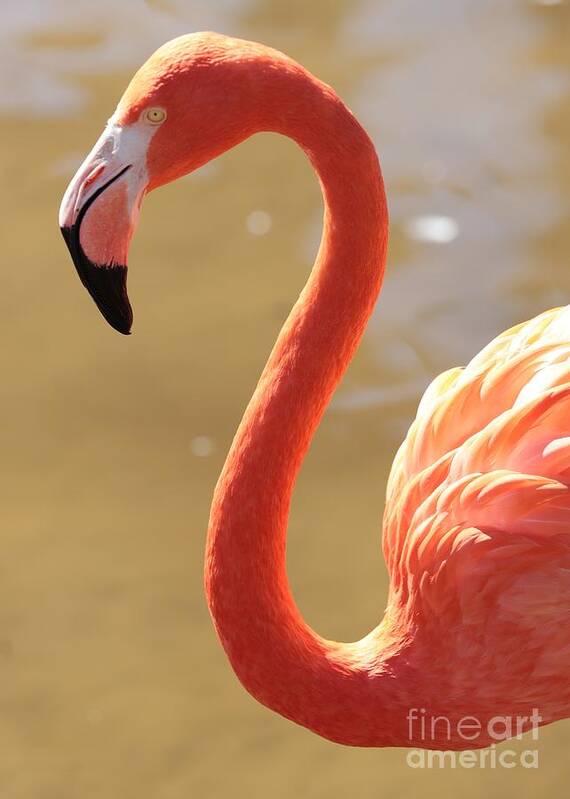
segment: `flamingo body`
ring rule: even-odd
[[[463,369],[453,369],[438,376],[424,394],[416,418],[396,457],[389,479],[385,512],[383,550],[392,580],[386,620],[424,646],[427,668],[436,685],[471,707],[475,699],[478,715],[519,715],[526,700],[551,720],[567,716],[570,705],[570,634],[568,627],[570,608],[570,435],[570,307],[550,310],[501,334]]]
[[[409,745],[443,749],[481,748],[497,740],[496,718],[516,720],[516,729],[504,722],[503,738],[570,715],[570,308],[552,310],[499,336],[464,368],[447,371],[430,385],[394,464],[388,484],[383,543],[391,584],[385,617],[369,635],[353,644],[325,640],[305,623],[290,593],[285,561],[287,520],[295,479],[319,421],[360,340],[381,287],[386,258],[388,217],[381,171],[372,141],[333,90],[287,56],[264,46],[210,33],[179,37],[158,50],[134,76],[105,131],[67,189],[59,221],[82,280],[109,322],[122,333],[130,332],[132,315],[126,292],[126,255],[144,193],[189,172],[255,133],[270,130],[291,137],[307,154],[321,182],[325,209],[322,241],[313,271],[280,334],[238,430],[214,493],[206,548],[205,589],[215,628],[234,670],[246,689],[266,706],[333,741],[360,746]],[[413,713],[446,719],[426,733]],[[477,736],[462,734],[466,716],[479,726]]]

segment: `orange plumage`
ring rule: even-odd
[[[524,703],[524,695],[532,694],[535,705],[548,720],[566,717],[570,703],[570,629],[570,390],[570,307],[547,312],[500,335],[463,369],[450,370],[433,381],[421,401],[416,418],[396,458],[389,480],[384,523],[384,551],[392,579],[388,610],[392,626],[420,628],[433,659],[430,670],[435,681],[444,680],[460,702],[469,702],[470,696],[487,705],[488,714]]]
[[[499,336],[463,369],[453,369],[438,377],[427,390],[390,474],[384,520],[384,552],[392,583],[382,623],[359,642],[343,643],[325,640],[307,626],[290,594],[285,561],[287,519],[295,479],[319,421],[360,340],[381,286],[386,258],[388,218],[381,172],[372,142],[335,92],[286,56],[264,46],[210,33],[181,37],[159,49],[133,78],[107,129],[67,190],[60,213],[61,224],[80,276],[108,321],[125,334],[133,321],[126,293],[126,253],[144,193],[192,170],[258,131],[271,130],[290,137],[306,152],[320,179],[325,205],[323,238],[313,272],[279,337],[237,433],[214,495],[208,534],[205,571],[206,594],[216,629],[238,678],[260,702],[335,742],[366,746],[410,745],[444,749],[478,748],[494,742],[493,721],[499,716],[514,722],[504,735],[570,716],[570,308],[552,310]],[[416,723],[419,711],[449,722],[426,732]],[[481,727],[476,737],[463,736],[460,724],[469,716]]]

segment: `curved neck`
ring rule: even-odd
[[[388,744],[396,733],[390,712],[398,698],[384,684],[396,681],[382,678],[392,667],[378,650],[386,635],[377,629],[357,644],[342,644],[323,640],[305,624],[292,598],[286,574],[286,533],[292,490],[303,459],[326,406],[355,351],[380,290],[385,265],[388,221],[382,177],[374,147],[364,130],[332,90],[299,68],[278,71],[277,83],[256,89],[256,103],[265,110],[255,129],[277,131],[294,139],[309,156],[321,183],[325,205],[323,238],[312,273],[280,334],[238,430],[214,494],[207,544],[205,576],[207,598],[217,631],[237,676],[260,702],[331,739],[351,744],[376,745]]]

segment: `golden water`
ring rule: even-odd
[[[319,235],[321,201],[314,177],[299,150],[275,136],[258,136],[199,173],[148,198],[131,254],[130,291],[135,311],[134,336],[122,338],[105,325],[77,279],[57,228],[57,206],[68,179],[97,136],[132,71],[159,43],[179,33],[208,28],[264,41],[288,52],[338,89],[374,137],[383,161],[392,214],[392,239],[386,289],[361,349],[320,430],[296,491],[290,531],[289,564],[294,594],[310,623],[325,636],[354,640],[376,624],[386,598],[386,577],[379,549],[380,521],[387,470],[424,387],[437,372],[466,360],[499,330],[570,298],[570,6],[518,0],[363,1],[225,0],[210,7],[183,0],[73,2],[23,0],[3,6],[0,39],[2,282],[0,316],[2,351],[0,635],[0,795],[9,799],[267,796],[273,797],[504,796],[563,795],[567,788],[570,724],[562,723],[540,732],[540,769],[413,771],[399,750],[354,750],[337,747],[269,713],[250,699],[235,680],[212,630],[202,592],[202,554],[211,493],[235,428],[274,338],[309,271]]]

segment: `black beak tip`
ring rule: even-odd
[[[132,321],[132,312],[129,304],[129,314],[120,316],[113,312],[108,312],[99,306],[101,312],[108,323],[118,332],[126,336],[131,335]]]
[[[130,335],[133,319],[133,315],[127,293],[127,267],[119,264],[101,265],[95,264],[88,259],[80,246],[77,226],[68,227],[62,227],[61,230],[82,283],[88,291],[105,319],[114,329],[124,335]]]

